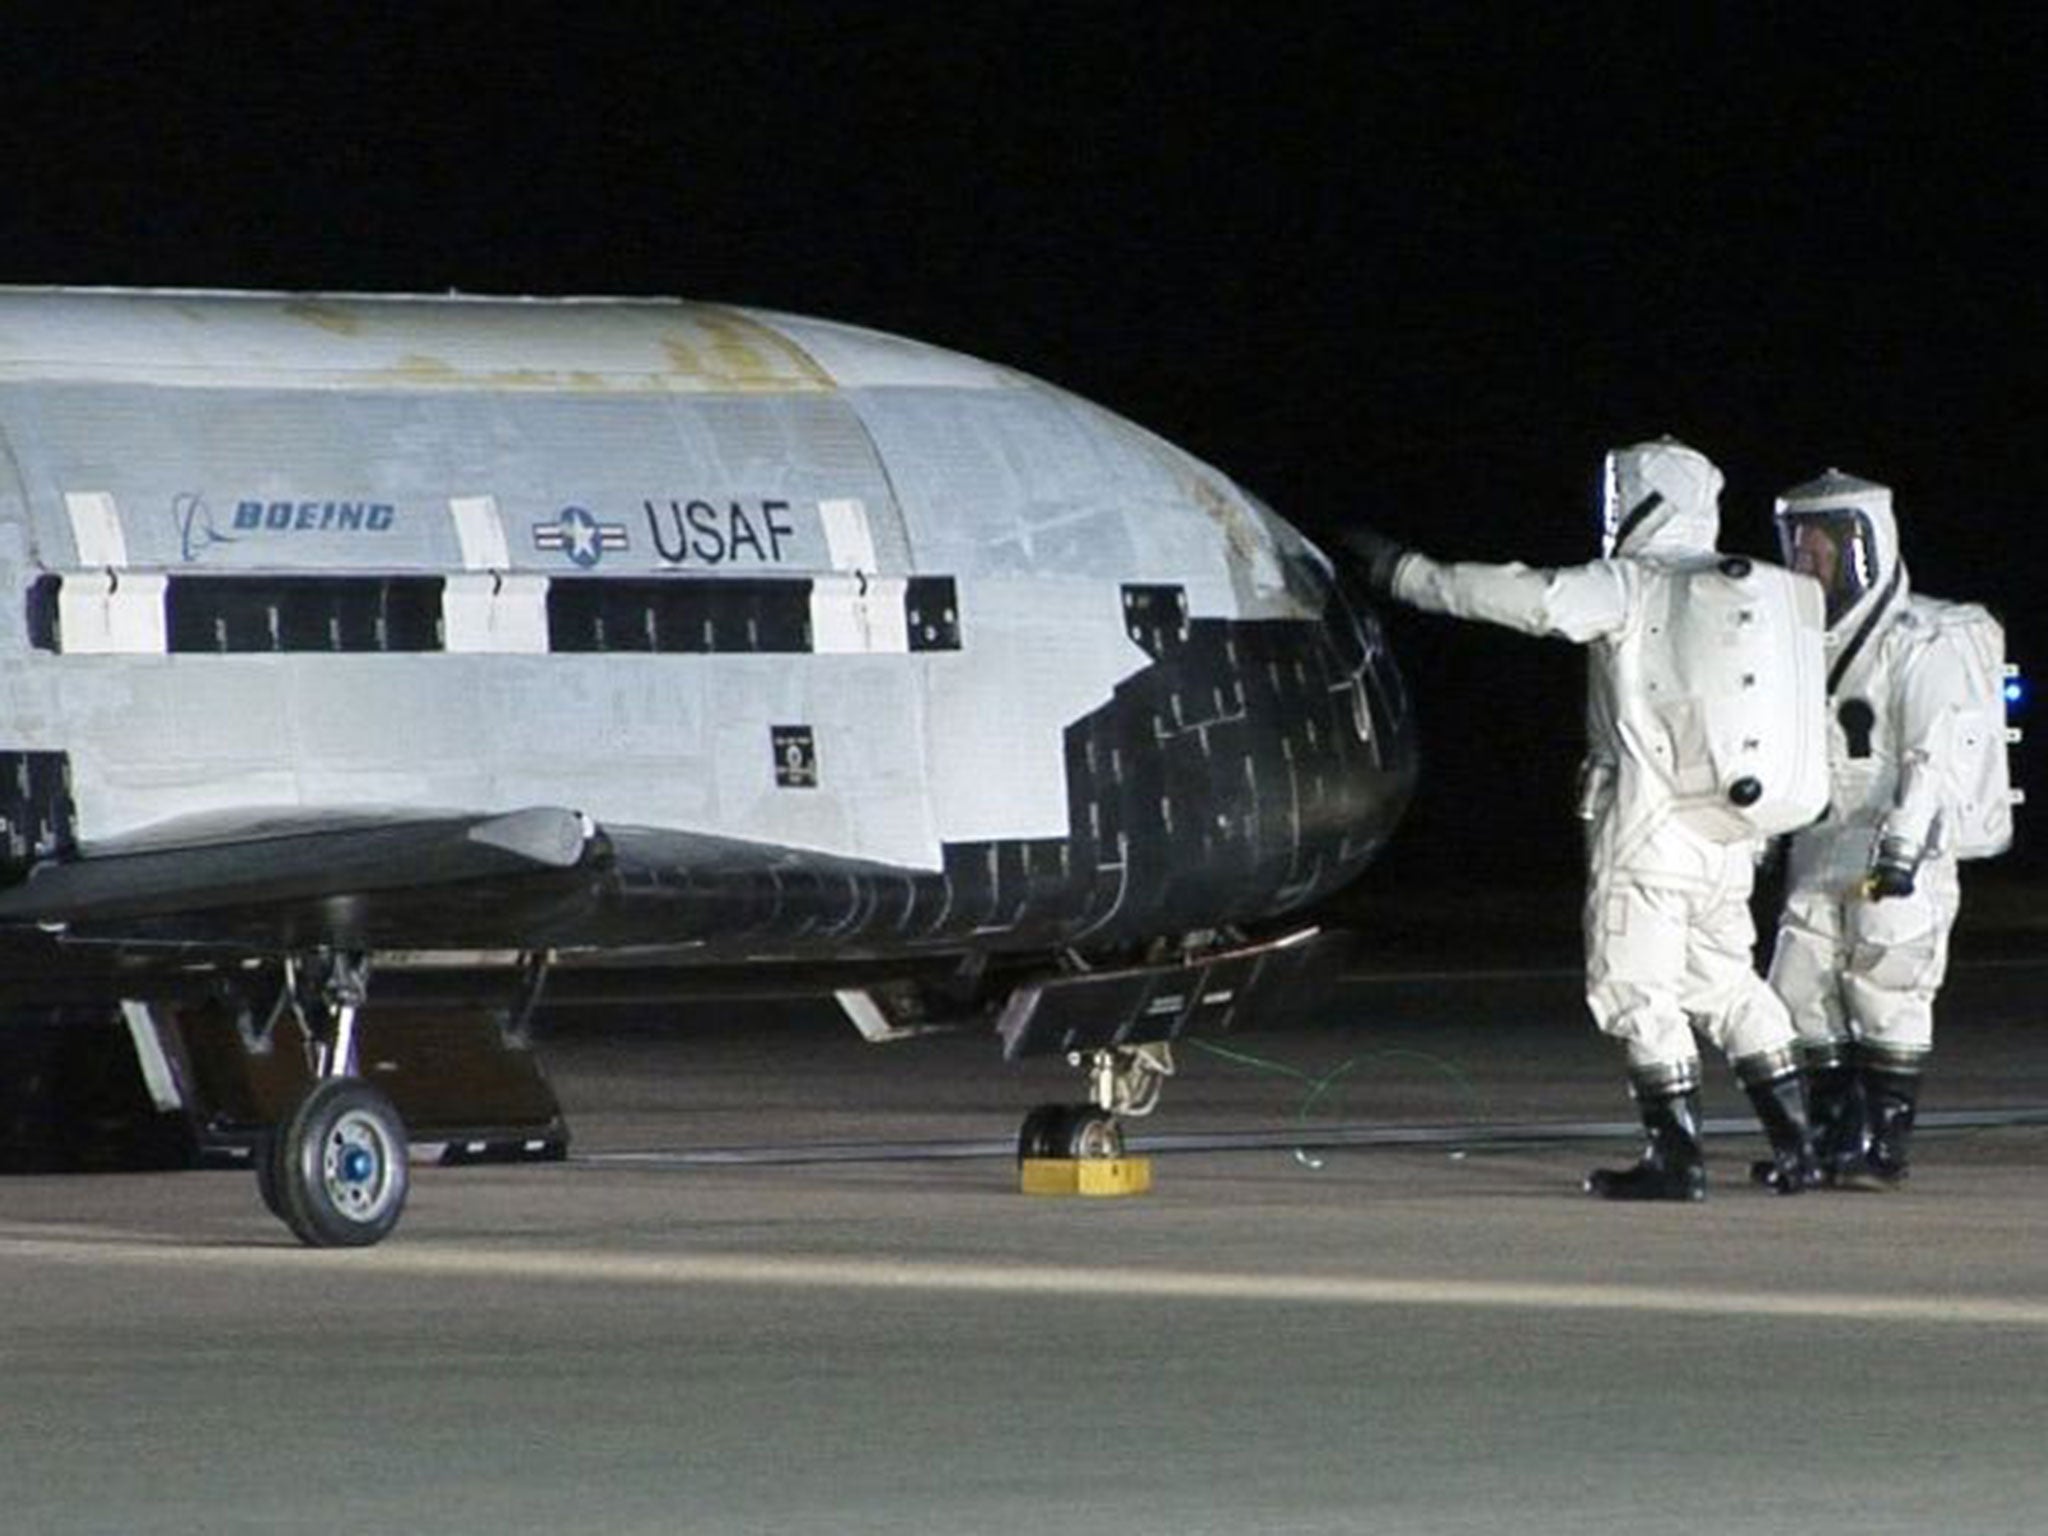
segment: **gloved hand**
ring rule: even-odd
[[[1405,547],[1367,524],[1355,523],[1346,528],[1339,536],[1344,546],[1361,562],[1369,588],[1377,595],[1391,596],[1395,571],[1401,559],[1408,551]]]
[[[1865,898],[1875,901],[1912,896],[1914,892],[1917,861],[1911,857],[1902,843],[1891,838],[1880,842],[1864,882]]]

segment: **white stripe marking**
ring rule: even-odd
[[[455,524],[465,568],[471,571],[504,570],[510,566],[509,548],[495,496],[450,497],[449,505]]]
[[[111,1267],[305,1274],[347,1271],[353,1277],[470,1279],[679,1288],[704,1286],[1008,1296],[1151,1302],[1175,1300],[1295,1305],[1627,1313],[2007,1327],[2048,1330],[2048,1301],[1945,1295],[1802,1294],[1696,1288],[1295,1275],[1153,1269],[1108,1270],[1042,1266],[691,1254],[667,1256],[525,1248],[485,1249],[401,1241],[371,1250],[221,1249],[121,1241],[0,1237],[0,1258]]]
[[[74,536],[78,566],[89,569],[125,567],[129,561],[116,498],[105,492],[66,492],[64,503]]]
[[[59,620],[62,649],[69,654],[166,654],[168,647],[165,596],[169,577],[159,572],[108,569],[70,573],[63,577],[59,593]]]
[[[814,654],[908,654],[909,644],[904,579],[862,576],[821,575],[813,579],[810,606]]]
[[[874,573],[878,566],[870,524],[863,501],[856,498],[820,500],[818,509],[826,538],[829,558],[834,570],[849,573]]]

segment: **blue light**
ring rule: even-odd
[[[2027,701],[2030,689],[2026,679],[2014,677],[2006,680],[2003,686],[2003,697],[2008,710],[2016,710],[2024,706]]]

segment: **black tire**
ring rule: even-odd
[[[1063,1124],[1064,1148],[1061,1155],[1078,1160],[1097,1161],[1113,1160],[1123,1156],[1124,1144],[1120,1126],[1115,1116],[1108,1111],[1092,1106],[1079,1106],[1071,1111]]]
[[[1058,1158],[1066,1158],[1066,1121],[1074,1111],[1073,1107],[1060,1104],[1045,1104],[1036,1107],[1025,1117],[1020,1131],[1017,1155],[1019,1160]]]
[[[279,1128],[273,1128],[262,1134],[255,1147],[252,1159],[258,1192],[266,1210],[279,1219],[285,1221],[286,1215],[279,1190],[282,1176],[279,1149],[285,1144]]]
[[[409,1187],[408,1148],[404,1126],[390,1100],[379,1090],[358,1078],[334,1078],[314,1084],[276,1133],[278,1149],[273,1171],[283,1221],[303,1243],[314,1247],[367,1246],[379,1242],[397,1226]]]

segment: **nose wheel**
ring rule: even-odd
[[[1047,1104],[1036,1107],[1026,1117],[1020,1132],[1017,1155],[1020,1161],[1034,1159],[1111,1160],[1124,1156],[1123,1132],[1115,1114],[1092,1105]]]
[[[1170,1047],[1161,1042],[1072,1054],[1068,1061],[1087,1072],[1091,1102],[1080,1104],[1045,1104],[1031,1110],[1020,1127],[1018,1161],[1045,1159],[1112,1162],[1125,1156],[1122,1120],[1147,1116],[1157,1107],[1166,1079],[1175,1072]]]

